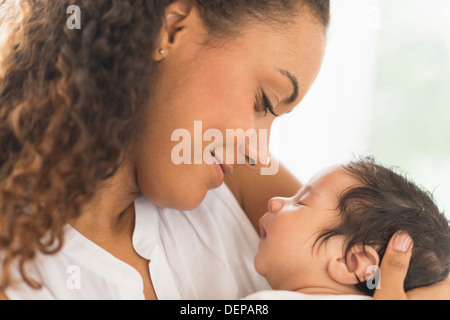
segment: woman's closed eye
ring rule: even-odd
[[[265,112],[265,117],[270,112],[273,116],[278,117],[279,117],[279,115],[275,113],[274,108],[270,100],[264,91],[261,91],[260,96],[260,97],[256,99],[255,104],[255,110],[258,112]]]

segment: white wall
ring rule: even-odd
[[[368,122],[371,111],[370,107],[374,62],[374,47],[376,43],[376,26],[371,8],[376,1],[368,0],[340,0],[332,2],[332,19],[329,31],[327,51],[322,69],[315,83],[303,102],[298,106],[294,112],[279,119],[275,122],[273,131],[277,131],[271,142],[273,153],[297,176],[304,182],[308,180],[318,171],[327,166],[351,160],[355,155],[363,154],[368,151]]]
[[[450,0],[332,0],[332,21],[329,30],[327,52],[321,72],[313,87],[305,99],[294,112],[275,121],[270,149],[301,181],[306,182],[318,171],[327,166],[348,161],[360,155],[373,155],[384,164],[401,168],[409,177],[435,194],[438,202],[450,218],[450,139],[450,114],[450,103]],[[426,118],[421,124],[418,114],[408,116],[408,107],[422,97]],[[392,139],[383,135],[383,129],[390,127]],[[441,146],[431,153],[426,146],[432,144]],[[412,49],[411,54],[398,55],[398,50]],[[405,134],[406,129],[415,133],[415,137]],[[387,78],[385,69],[390,70]],[[411,92],[411,84],[416,88]],[[419,145],[417,135],[422,141]],[[433,49],[427,46],[434,44]]]

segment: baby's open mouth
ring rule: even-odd
[[[266,231],[261,221],[260,222],[260,235],[261,239],[265,239],[267,235]]]

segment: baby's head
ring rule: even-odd
[[[255,266],[257,271],[266,278],[273,289],[323,294],[373,294],[366,284],[373,271],[373,266],[379,266],[390,238],[398,231],[405,231],[413,238],[414,246],[410,266],[405,282],[405,290],[426,286],[442,280],[448,276],[450,264],[450,231],[449,222],[433,201],[432,196],[404,177],[375,163],[369,158],[343,166],[330,168],[317,175],[292,198],[272,198],[267,205],[269,210],[261,219],[261,237],[259,250],[255,258]]]

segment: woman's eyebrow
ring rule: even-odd
[[[289,98],[285,101],[289,104],[294,102],[298,99],[299,91],[299,82],[297,78],[292,74],[289,71],[283,70],[280,69],[281,74],[286,77],[292,82],[293,88],[293,93],[290,98]]]

